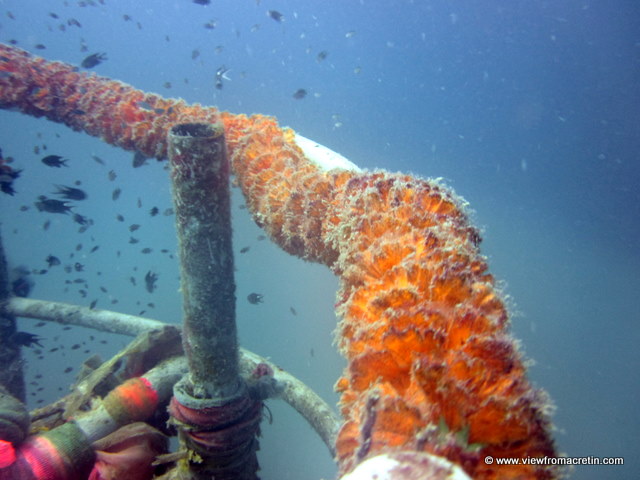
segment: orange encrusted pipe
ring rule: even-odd
[[[349,364],[337,385],[345,421],[337,441],[337,457],[342,474],[351,470],[361,461],[385,451],[418,450],[449,458],[475,479],[557,478],[560,474],[554,467],[535,465],[503,466],[485,464],[484,457],[538,457],[555,455],[548,417],[549,404],[545,393],[532,388],[514,340],[508,334],[508,313],[479,249],[480,235],[470,224],[460,199],[437,182],[383,171],[359,173],[343,170],[324,171],[307,159],[295,142],[292,130],[282,130],[273,118],[260,116],[244,117],[140,92],[121,83],[73,71],[72,67],[39,59],[17,49],[4,46],[0,48],[0,106],[55,120],[104,139],[110,143],[162,158],[166,157],[165,130],[176,122],[223,121],[232,166],[256,222],[287,252],[327,265],[339,276],[341,284],[336,307],[340,321],[338,342]]]

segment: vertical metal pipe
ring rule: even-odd
[[[226,400],[235,397],[241,388],[239,377],[237,336],[235,320],[235,289],[233,263],[229,181],[230,172],[222,124],[181,124],[172,128],[169,134],[169,154],[181,267],[181,287],[184,301],[183,344],[190,372],[186,387],[193,398]]]

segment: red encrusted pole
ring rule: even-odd
[[[256,455],[258,431],[262,404],[260,400],[251,398],[247,388],[239,374],[239,359],[235,319],[235,289],[231,231],[229,178],[230,172],[223,127],[219,124],[177,124],[168,134],[169,154],[180,258],[184,316],[183,345],[190,373],[175,385],[171,413],[180,430],[180,437],[185,447],[197,454],[201,461],[195,462],[192,454],[185,461],[193,478],[211,479],[255,479],[258,466]]]

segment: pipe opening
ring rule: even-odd
[[[213,125],[204,123],[186,123],[182,124],[178,124],[171,128],[171,134],[178,137],[200,137],[198,138],[214,137],[219,135],[219,133]]]

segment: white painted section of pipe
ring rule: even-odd
[[[340,154],[324,146],[297,133],[295,135],[295,142],[303,151],[307,158],[321,168],[326,171],[337,168],[340,169],[360,172],[361,170],[359,167]]]

